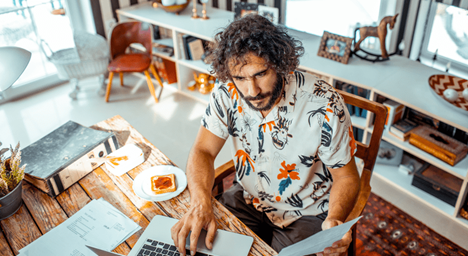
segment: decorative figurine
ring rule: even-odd
[[[367,26],[358,28],[355,31],[355,35],[354,42],[356,39],[356,33],[358,30],[360,34],[360,38],[358,42],[355,42],[354,47],[353,53],[360,58],[363,59],[374,62],[377,61],[382,61],[389,60],[389,57],[397,52],[388,55],[385,44],[387,33],[387,25],[389,25],[389,29],[393,29],[397,19],[398,14],[397,14],[393,16],[387,16],[383,18],[378,26],[376,27]],[[380,42],[380,46],[382,54],[378,55],[370,53],[360,48],[360,43],[368,37],[378,37]],[[370,59],[366,57],[368,56],[362,57],[355,53],[358,51],[362,51],[368,55],[375,57],[375,59]]]
[[[468,102],[468,88],[465,88],[462,93],[462,95],[467,102]]]
[[[443,94],[446,99],[450,102],[453,102],[457,101],[458,97],[459,97],[458,92],[453,89],[447,89],[445,90],[444,90]]]
[[[196,72],[193,72],[194,77],[194,81],[190,81],[188,88],[191,92],[198,88],[199,92],[203,94],[207,94],[210,93],[214,86],[216,78],[208,74],[202,73],[198,76],[197,76]]]

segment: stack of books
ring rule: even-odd
[[[418,124],[408,119],[402,119],[390,126],[389,131],[390,134],[403,141],[404,141],[408,140],[411,131],[418,126]]]

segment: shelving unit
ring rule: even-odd
[[[400,56],[392,56],[390,61],[374,63],[351,57],[347,65],[317,56],[317,53],[321,38],[316,36],[293,30],[289,30],[290,35],[302,41],[306,53],[301,59],[300,69],[329,77],[331,81],[337,80],[370,90],[370,100],[376,100],[378,95],[388,98],[459,129],[468,133],[468,113],[454,112],[447,108],[443,102],[432,93],[428,83],[430,75],[444,73],[434,69]],[[210,20],[191,19],[191,5],[178,15],[167,13],[160,9],[153,9],[148,2],[117,11],[121,21],[128,19],[134,19],[142,21],[172,29],[175,54],[173,60],[176,64],[177,75],[178,79],[177,88],[180,92],[204,102],[209,102],[209,96],[187,90],[187,83],[193,79],[193,72],[209,72],[209,66],[201,61],[190,61],[182,59],[179,46],[179,33],[187,34],[210,41],[216,33],[234,19],[234,13],[213,8],[207,8],[207,14]],[[411,185],[412,176],[400,172],[396,166],[375,165],[373,179],[379,179],[388,184],[403,191],[405,195],[427,205],[434,210],[442,213],[468,229],[468,220],[459,217],[459,211],[468,193],[468,157],[464,159],[453,167],[425,152],[411,145],[407,142],[403,142],[385,132],[383,136],[384,140],[429,163],[463,180],[463,184],[456,205],[452,206],[421,190]],[[373,128],[373,116],[370,112],[366,118],[352,116],[353,126],[365,130],[363,141],[367,140],[368,134]],[[201,5],[196,7],[201,13]]]

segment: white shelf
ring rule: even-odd
[[[419,200],[425,202],[429,205],[435,209],[448,215],[449,216],[453,216],[456,207],[454,207],[416,187],[411,184],[413,176],[411,175],[407,175],[399,171],[397,166],[393,166],[378,164],[376,164],[374,168],[373,175],[378,175],[392,185],[401,189],[408,193],[410,195],[417,198]]]
[[[461,217],[457,217],[456,219],[463,225],[468,228],[468,220]]]
[[[412,154],[417,157],[422,159],[427,162],[452,174],[459,178],[463,179],[467,176],[468,168],[468,157],[466,157],[454,166],[448,164],[428,153],[412,145],[408,141],[402,142],[404,141],[399,140],[392,135],[388,133],[389,132],[385,130],[382,138],[388,142]]]
[[[353,127],[359,128],[365,130],[366,126],[366,118],[362,117],[358,117],[352,114],[351,119]]]
[[[196,91],[192,91],[188,90],[186,86],[185,86],[181,88],[181,92],[188,96],[201,101],[204,103],[208,103],[210,98],[210,94],[203,94],[195,90]]]
[[[191,60],[178,60],[179,63],[186,66],[196,70],[200,72],[207,73],[209,73],[210,65],[204,63],[203,61],[199,60],[195,61]]]
[[[431,75],[445,73],[404,57],[393,55],[389,61],[372,63],[355,57],[350,58],[347,65],[325,58],[317,56],[321,37],[289,29],[289,34],[303,43],[305,54],[300,60],[300,69],[313,72],[324,76],[370,90],[371,97],[379,94],[464,131],[468,133],[468,114],[455,112],[445,106],[432,92],[428,84],[428,80]],[[176,64],[178,83],[171,88],[175,88],[180,92],[204,103],[209,102],[209,95],[204,95],[196,91],[188,91],[187,86],[193,79],[193,72],[209,73],[210,66],[200,61],[194,61],[181,59],[179,33],[188,34],[209,41],[228,24],[234,19],[234,13],[214,8],[206,8],[210,20],[191,19],[191,4],[177,16],[159,9],[152,8],[150,3],[143,3],[116,11],[121,20],[134,19],[160,26],[172,30],[172,44],[174,48],[176,57],[170,57]],[[402,190],[405,195],[428,205],[436,211],[446,214],[468,229],[468,220],[456,217],[460,206],[454,207],[411,185],[412,176],[408,176],[402,173],[395,166],[375,165],[374,174],[380,179]],[[384,131],[383,139],[427,162],[463,180],[465,185],[468,180],[468,156],[453,167],[446,163],[406,142],[401,141]],[[350,116],[354,127],[365,130],[364,140],[373,128],[366,118]],[[463,186],[460,195],[463,199],[467,193],[468,186]]]

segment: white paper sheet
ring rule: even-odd
[[[345,223],[323,231],[317,233],[299,242],[284,248],[279,252],[278,256],[291,256],[306,255],[321,252],[326,248],[331,246],[335,242],[341,239],[350,229],[362,216],[359,217]]]
[[[140,229],[141,227],[105,200],[101,198],[97,200],[93,200],[80,210],[68,219],[33,242],[19,251],[21,256],[34,256],[38,255],[59,256],[96,256],[93,252],[84,246],[87,244],[110,251],[114,249],[121,243]]]

